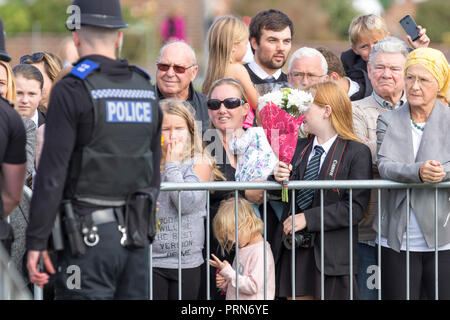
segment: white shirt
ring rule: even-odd
[[[35,110],[35,113],[31,119],[35,124],[36,125],[36,129],[38,129],[39,126],[38,125],[39,116],[38,118],[38,112],[39,111]]]
[[[319,173],[326,156],[337,137],[338,135],[336,134],[331,138],[320,146],[324,149],[324,152],[321,157],[320,162]],[[308,160],[308,164],[315,152],[314,150],[315,146],[319,145],[317,137],[315,137],[313,143],[312,150],[310,154]]]
[[[360,89],[360,85],[356,82],[347,77],[344,77],[348,80],[349,84],[348,97],[350,97],[354,94],[358,92]]]
[[[415,215],[414,211],[411,207],[410,210],[409,239],[409,247],[410,251],[419,252],[429,252],[436,250],[433,248],[429,248],[426,242]],[[420,146],[421,139],[424,132],[418,129],[411,123],[412,137],[414,156],[415,159]],[[407,235],[406,230],[403,235],[401,250],[406,252],[406,247]],[[387,239],[383,237],[381,239],[381,245],[385,247],[389,247],[387,243]],[[438,250],[450,250],[450,244],[447,244],[438,248]],[[420,127],[424,127],[426,123],[417,123]]]
[[[245,55],[242,61],[245,63],[249,63],[253,61],[254,59],[254,57],[250,43],[249,41],[247,44],[247,50]]]
[[[272,77],[276,78],[274,79],[277,80],[278,80],[281,75],[282,72],[281,69],[278,69],[275,73],[271,75],[269,74],[264,70],[254,61],[253,61],[249,63],[249,67],[259,78],[264,80],[265,79]]]

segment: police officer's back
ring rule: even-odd
[[[80,0],[73,3],[81,8],[81,29],[73,31],[73,39],[81,58],[69,74],[54,86],[50,100],[44,146],[35,183],[35,188],[31,204],[30,224],[27,231],[28,267],[31,281],[39,285],[45,284],[48,280],[48,274],[36,270],[39,253],[43,252],[44,263],[49,272],[54,271],[50,263],[46,251],[50,233],[55,238],[54,222],[59,209],[63,209],[62,222],[64,249],[59,254],[55,290],[56,299],[148,299],[148,241],[132,249],[124,247],[131,242],[126,238],[125,203],[128,196],[137,190],[148,189],[159,190],[160,179],[159,172],[161,147],[160,128],[162,117],[149,77],[144,71],[129,65],[127,60],[115,60],[115,50],[121,42],[122,33],[117,30],[127,26],[122,20],[119,1],[101,0]],[[80,273],[81,282],[77,283],[76,272]]]
[[[20,202],[25,177],[26,163],[26,154],[25,150],[26,138],[25,129],[22,121],[20,117],[7,100],[0,95],[0,189],[0,240],[9,252],[13,238],[12,229],[7,223],[5,219]]]

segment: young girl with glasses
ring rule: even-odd
[[[256,89],[254,87],[249,75],[242,62],[247,50],[247,46],[249,35],[249,31],[247,25],[241,20],[233,16],[222,16],[216,19],[210,28],[208,34],[208,46],[209,54],[208,66],[205,79],[202,90],[205,95],[210,91],[212,83],[217,80],[223,78],[232,78],[240,82],[245,90],[246,96],[252,108],[250,110],[243,124],[245,128],[253,126],[254,120],[254,113],[253,109],[256,109],[258,96]]]
[[[239,266],[239,277],[236,281],[236,258],[231,266],[226,260],[222,261],[213,254],[209,264],[221,271],[216,274],[216,285],[226,292],[226,300],[236,300],[236,282],[238,282],[239,300],[260,300],[264,299],[265,282],[266,280],[266,298],[273,300],[275,295],[275,277],[274,260],[270,245],[267,241],[264,248],[264,240],[261,234],[263,231],[263,222],[258,218],[249,202],[243,198],[238,198],[238,244],[239,252],[238,256]],[[236,198],[230,198],[222,202],[217,213],[213,221],[213,231],[222,249],[229,252],[236,242],[235,234],[236,226]],[[264,249],[266,252],[266,263],[264,260]]]

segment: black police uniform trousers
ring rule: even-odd
[[[111,222],[97,226],[100,239],[97,245],[90,247],[86,247],[86,253],[78,259],[72,255],[67,245],[58,255],[58,264],[55,285],[55,300],[83,300],[87,299],[98,300],[149,300],[149,244],[144,248],[131,250],[124,248],[120,243],[123,234],[118,230],[118,222]]]

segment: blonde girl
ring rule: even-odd
[[[173,300],[178,298],[178,243],[178,210],[181,210],[181,258],[183,289],[182,295],[183,299],[198,299],[201,276],[201,267],[204,261],[202,252],[205,238],[204,222],[207,212],[206,207],[207,191],[184,191],[180,194],[181,198],[181,209],[178,204],[178,191],[173,192],[161,192],[158,198],[159,207],[158,215],[161,222],[160,230],[156,236],[153,245],[154,298],[158,300]],[[178,183],[193,182],[206,182],[217,176],[222,176],[216,168],[212,159],[204,150],[198,129],[195,125],[195,121],[192,108],[188,102],[183,102],[173,99],[168,99],[161,102],[163,117],[161,132],[163,139],[161,163],[161,181]]]
[[[208,94],[213,82],[219,79],[226,78],[232,78],[240,82],[244,88],[248,100],[253,109],[256,109],[258,96],[257,92],[251,80],[249,75],[242,62],[247,50],[247,46],[249,35],[249,31],[247,25],[241,20],[233,16],[222,16],[216,19],[210,28],[208,34],[208,47],[209,53],[208,66],[205,79],[202,90],[204,94]],[[249,120],[253,121],[254,113],[250,112],[244,124],[248,127],[252,126]]]
[[[238,281],[239,287],[239,300],[259,300],[264,299],[264,240],[261,234],[263,231],[263,222],[256,215],[250,202],[242,198],[238,198],[238,219],[239,277]],[[230,252],[235,243],[236,213],[236,198],[232,197],[222,202],[216,215],[213,220],[213,228],[214,234],[223,250]],[[211,265],[221,271],[216,276],[216,286],[226,291],[226,300],[232,300],[236,299],[236,258],[231,266],[226,260],[222,261],[212,254]],[[271,249],[270,244],[266,242],[267,274],[267,299],[274,299],[275,289],[275,278],[274,261]]]

